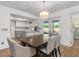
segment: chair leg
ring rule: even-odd
[[[41,58],[43,55],[41,52],[40,54]]]
[[[55,51],[52,51],[52,55],[54,58],[55,54],[54,56],[55,52],[54,54]]]
[[[57,58],[57,49],[55,47],[54,52],[55,50],[55,55]]]
[[[38,50],[36,48],[36,57],[38,57]]]
[[[58,51],[60,56],[61,56],[60,47],[58,47]]]
[[[51,56],[44,53],[40,52],[40,56],[43,57],[48,57]]]
[[[43,53],[41,53],[41,56],[43,57],[47,56]]]
[[[39,52],[38,50],[39,54],[40,57],[44,57],[45,56],[44,53],[43,54],[40,50]],[[37,54],[38,56],[38,53],[36,53]]]
[[[12,57],[14,56],[9,56]]]

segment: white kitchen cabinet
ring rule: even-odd
[[[20,21],[16,21],[16,27],[27,27],[26,24],[26,22]]]

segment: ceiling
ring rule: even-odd
[[[79,1],[46,1],[44,4],[43,1],[0,1],[0,5],[6,6],[9,7],[20,10],[26,12],[28,12],[34,15],[39,16],[39,13],[44,10],[49,11],[47,12],[51,13],[61,10],[75,6],[79,5]]]

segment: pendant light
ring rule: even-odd
[[[45,10],[45,2],[47,1],[43,1],[43,10],[44,11],[40,12],[40,18],[43,19],[48,19],[49,15],[48,11]]]

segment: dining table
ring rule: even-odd
[[[34,48],[37,48],[43,45],[48,42],[48,39],[43,38],[45,37],[39,37],[42,35],[36,35],[34,40],[33,37],[34,36],[26,37],[18,38],[18,40]]]
[[[31,47],[36,49],[36,55],[39,53],[37,52],[38,50],[38,48],[40,48],[44,46],[46,46],[46,45],[48,41],[47,36],[45,38],[43,34],[39,34],[35,35],[26,37],[19,38],[17,39],[26,45],[30,46]]]

